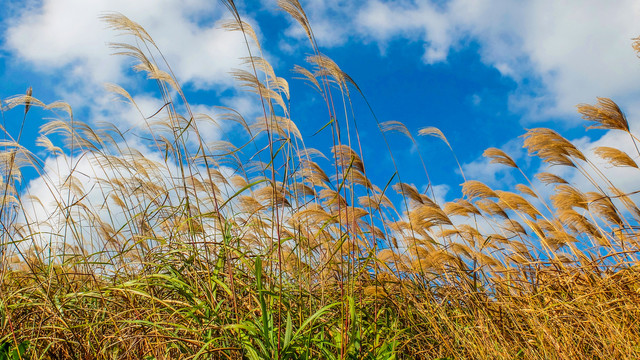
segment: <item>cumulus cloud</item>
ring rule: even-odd
[[[3,47],[22,60],[30,63],[37,69],[48,71],[66,69],[65,76],[71,77],[69,81],[92,81],[99,83],[106,81],[123,81],[127,64],[125,58],[112,56],[108,44],[118,40],[129,41],[118,37],[98,18],[108,12],[119,12],[142,25],[152,36],[166,57],[179,79],[197,86],[229,85],[231,80],[227,72],[239,63],[239,58],[246,55],[246,47],[240,34],[219,29],[220,21],[228,17],[223,7],[215,2],[200,0],[174,1],[151,1],[101,0],[93,1],[71,0],[44,0],[36,10],[27,11],[15,18],[8,21],[9,27],[5,30]]]
[[[124,209],[115,205],[110,195],[118,194],[122,197],[122,191],[115,191],[109,181],[116,178],[123,182],[134,173],[131,168],[99,166],[100,162],[104,163],[104,159],[93,154],[85,154],[71,157],[61,155],[48,157],[42,166],[42,175],[30,181],[23,193],[21,202],[23,211],[18,222],[30,225],[21,230],[31,235],[24,237],[31,241],[20,245],[26,247],[36,245],[42,248],[50,247],[54,251],[65,246],[74,246],[92,251],[104,245],[98,240],[104,240],[104,234],[90,229],[100,229],[105,223],[112,229],[121,229],[126,233],[137,225],[128,222],[133,214],[126,214]],[[170,174],[178,172],[167,163],[165,168],[161,168],[161,176],[154,179],[159,185],[163,181],[171,178]],[[146,150],[149,160],[162,163],[160,155]],[[134,208],[142,203],[138,197],[124,198]],[[141,150],[144,146],[137,145]]]
[[[424,46],[423,61],[428,64],[447,61],[452,51],[456,51],[471,41],[479,44],[478,51],[482,61],[518,83],[518,89],[511,95],[510,104],[512,110],[526,114],[529,121],[559,116],[565,120],[575,121],[575,104],[593,101],[596,96],[610,96],[625,106],[640,94],[635,85],[640,79],[640,67],[629,41],[640,34],[640,3],[633,0],[622,0],[614,4],[593,0],[574,2],[549,0],[527,1],[492,0],[452,0],[447,2],[424,0],[409,0],[395,1],[369,0],[356,5],[337,0],[309,1],[304,3],[319,41],[322,46],[340,46],[351,40],[377,42],[383,51],[389,41],[396,39],[421,42]],[[299,29],[291,30],[290,34],[302,35]]]
[[[30,181],[21,195],[21,209],[15,229],[21,234],[18,238],[24,240],[16,245],[24,250],[35,245],[42,249],[50,248],[54,253],[70,246],[89,252],[104,249],[111,238],[127,241],[135,240],[133,236],[145,233],[143,219],[152,229],[155,234],[166,234],[178,229],[169,229],[178,225],[176,221],[180,220],[185,198],[182,167],[170,160],[165,160],[162,153],[154,150],[142,143],[120,142],[118,146],[121,150],[117,153],[105,156],[99,153],[86,153],[74,156],[57,155],[46,158],[42,167],[41,176]],[[187,180],[191,204],[204,214],[215,209],[211,193],[202,190]],[[221,181],[216,181],[217,195],[226,199],[236,190],[233,186]],[[201,182],[206,180],[208,171],[204,167],[192,165],[189,170],[196,174],[191,178]],[[224,178],[230,178],[234,173],[233,169],[223,166],[215,168]],[[202,221],[203,226],[213,229],[213,223]],[[205,236],[216,236],[216,230],[211,230]]]
[[[435,199],[434,200],[439,204],[444,204],[446,201],[446,197],[450,189],[450,186],[446,184],[441,184],[433,186],[433,191],[435,195]]]
[[[326,44],[340,46],[347,39],[377,42],[383,52],[387,43],[394,40],[417,41],[424,45],[423,62],[428,64],[446,62],[451,53],[459,50],[471,41],[477,43],[480,60],[499,71],[503,76],[513,79],[518,87],[509,95],[510,110],[523,115],[523,120],[528,126],[530,122],[556,120],[575,125],[580,118],[575,111],[575,105],[586,102],[592,104],[597,96],[611,97],[624,109],[631,108],[640,92],[637,87],[640,77],[640,64],[631,46],[631,39],[640,35],[640,3],[632,0],[622,0],[614,5],[593,0],[574,2],[547,0],[530,1],[486,0],[453,0],[446,2],[423,0],[410,0],[394,1],[370,0],[349,11],[356,14],[354,23],[336,26],[334,31],[341,34],[341,41]],[[480,180],[492,186],[510,187],[517,182],[511,170],[500,165],[490,164],[488,159],[480,158],[462,166],[468,178]],[[608,133],[599,140],[593,141],[586,138],[578,141],[591,157],[593,147],[617,145],[622,135]],[[523,157],[521,142],[513,140],[500,147],[516,159]],[[628,179],[627,169],[609,168],[608,172],[623,183]],[[640,116],[628,116],[632,129],[640,125]],[[317,2],[313,2],[315,8],[312,13],[319,18],[323,14]],[[574,182],[583,182],[577,174],[570,177]],[[622,188],[632,191],[630,184],[619,184]]]
[[[376,0],[368,3],[357,15],[356,22],[359,30],[380,41],[387,41],[393,37],[418,38],[424,42],[425,50],[423,60],[429,64],[445,61],[454,38],[450,32],[452,31],[450,15],[428,2],[413,4],[409,3],[391,4]]]
[[[585,168],[589,173],[594,181],[603,189],[610,194],[609,189],[612,185],[618,189],[625,193],[637,192],[640,188],[637,182],[638,169],[629,167],[614,166],[604,159],[596,155],[594,150],[600,147],[612,147],[623,151],[629,155],[636,163],[640,163],[640,154],[637,147],[640,147],[637,141],[634,142],[627,132],[615,131],[609,131],[600,138],[593,141],[585,137],[574,141],[577,147],[584,153],[586,157],[599,171],[592,169],[590,165],[585,164]],[[577,171],[573,171],[570,169],[564,169],[564,176],[569,182],[586,191],[595,191],[597,190],[592,181]],[[605,175],[606,181],[601,175]]]
[[[138,42],[133,45],[140,47],[164,69],[169,70],[164,63],[165,58],[179,83],[188,89],[223,91],[233,88],[234,81],[229,73],[230,69],[242,67],[242,58],[247,56],[247,48],[242,33],[226,31],[220,25],[231,17],[226,8],[219,3],[204,0],[162,1],[142,0],[138,1],[112,0],[83,1],[79,0],[45,0],[29,2],[24,8],[16,7],[11,18],[3,19],[4,29],[0,46],[23,70],[29,63],[30,69],[43,73],[57,84],[52,90],[74,108],[75,112],[83,114],[83,120],[88,122],[109,121],[124,130],[145,127],[145,118],[157,112],[165,103],[158,93],[148,92],[139,86],[139,80],[129,69],[133,62],[131,58],[111,55],[115,50],[108,45],[115,42],[131,43],[135,38],[121,35],[108,27],[99,17],[109,13],[121,13],[143,26],[153,38],[164,58],[160,57],[156,50]],[[139,107],[139,111],[129,104],[119,103],[102,88],[105,82],[122,84],[129,91]],[[224,129],[206,129],[207,141],[219,139]],[[231,90],[218,99],[222,104],[231,102],[238,92]],[[212,109],[196,104],[197,112]],[[253,26],[259,37],[260,33],[258,26]],[[253,22],[248,16],[244,21]]]
[[[188,90],[215,90],[219,104],[234,107],[250,122],[260,114],[256,96],[227,91],[234,81],[228,73],[231,69],[241,67],[241,58],[247,56],[247,49],[242,35],[237,32],[229,32],[219,28],[221,23],[228,15],[225,8],[217,2],[202,0],[173,1],[75,0],[45,0],[31,3],[28,11],[17,12],[17,17],[2,20],[7,26],[2,32],[2,51],[11,54],[12,61],[29,64],[32,68],[60,82],[54,91],[74,108],[83,107],[82,120],[93,124],[105,121],[113,124],[122,132],[127,134],[120,145],[147,159],[158,163],[158,174],[149,178],[150,182],[167,189],[174,205],[182,202],[177,181],[182,176],[177,165],[163,161],[163,153],[153,148],[149,135],[146,129],[146,120],[157,121],[166,115],[163,110],[153,120],[148,118],[165,107],[165,100],[133,85],[132,73],[128,69],[131,59],[110,55],[109,42],[131,42],[131,38],[119,37],[98,18],[107,12],[119,12],[142,25],[152,36],[180,82],[187,85]],[[40,176],[30,180],[22,193],[24,211],[22,222],[30,224],[37,234],[31,239],[39,245],[67,244],[83,246],[104,238],[104,234],[89,229],[99,229],[103,221],[115,229],[126,227],[134,234],[136,224],[131,224],[134,209],[144,209],[144,202],[123,192],[118,193],[127,206],[118,206],[113,199],[113,186],[104,182],[123,175],[136,180],[139,176],[135,169],[103,166],[105,161],[89,153],[81,156],[46,156]],[[220,121],[214,126],[217,116],[224,111],[209,105],[191,104],[192,113],[203,113],[211,116],[214,121],[195,116],[204,143],[219,141],[231,125]],[[138,108],[104,91],[101,84],[108,81],[122,84],[130,93]],[[118,152],[111,160],[132,163],[131,157]],[[81,233],[74,233],[74,224],[69,222],[70,216],[83,223]],[[234,174],[233,170],[223,166],[218,169],[221,177],[228,178]],[[174,109],[181,114],[186,114],[184,105],[177,102]],[[194,173],[207,174],[206,168],[197,167]]]
[[[350,0],[311,0],[309,1],[301,1],[303,8],[311,23],[316,40],[320,46],[333,46],[345,44],[350,38],[351,27],[353,22],[353,14],[358,8],[358,3]],[[288,19],[291,25],[286,31],[287,36],[306,42],[307,36],[303,29],[292,19]],[[271,1],[265,0],[261,0],[266,9],[271,9],[274,13],[278,11]],[[281,47],[285,47],[285,51],[289,45],[285,42],[282,42]]]
[[[141,0],[137,1],[117,0],[43,0],[29,2],[23,7],[12,7],[11,17],[1,20],[5,28],[1,33],[0,50],[12,55],[11,59],[25,69],[28,63],[31,70],[38,71],[55,82],[54,94],[71,105],[78,119],[93,125],[102,122],[111,123],[128,136],[141,134],[148,130],[148,123],[163,117],[166,112],[162,112],[152,119],[147,118],[163,109],[165,102],[158,91],[154,92],[140,86],[139,78],[129,70],[133,59],[114,55],[108,44],[116,42],[130,43],[137,40],[130,36],[123,36],[108,27],[99,17],[109,13],[120,13],[143,26],[152,37],[178,80],[187,90],[211,90],[220,95],[216,98],[220,105],[242,105],[241,111],[252,120],[258,106],[244,94],[239,95],[229,71],[234,68],[242,68],[242,58],[248,55],[244,38],[241,33],[226,31],[220,27],[231,16],[222,4],[205,0],[165,1]],[[217,126],[205,116],[195,117],[205,142],[220,140],[232,126],[221,122]],[[137,107],[106,91],[102,85],[107,82],[120,84],[129,91]],[[202,113],[214,118],[219,111],[209,105],[194,103],[190,105],[193,113]],[[164,61],[155,50],[138,42],[133,44],[141,48],[165,70]],[[174,103],[176,111],[186,115],[186,108],[179,100]],[[170,95],[178,99],[176,91],[171,90]],[[254,23],[250,17],[244,17],[245,22]],[[257,36],[261,36],[259,28],[254,25]]]

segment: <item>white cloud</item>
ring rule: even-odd
[[[349,38],[353,21],[353,14],[358,8],[358,3],[350,0],[310,0],[306,1],[301,1],[304,11],[310,20],[314,35],[319,45],[323,47],[330,46],[341,45],[347,42]],[[298,23],[288,17],[291,26],[286,30],[286,34],[291,37],[296,38],[308,44],[307,35]],[[280,11],[275,9],[272,1],[262,0],[267,9],[273,9],[274,13]],[[280,46],[286,48],[290,45],[286,45],[284,41]]]
[[[220,93],[233,87],[235,82],[229,73],[230,69],[243,67],[241,59],[249,54],[242,33],[225,31],[219,25],[231,16],[222,4],[205,0],[166,1],[140,0],[44,0],[30,2],[23,8],[15,7],[14,17],[2,20],[6,28],[2,33],[2,50],[14,55],[11,59],[24,70],[29,63],[30,69],[41,72],[57,84],[52,91],[71,105],[75,113],[82,115],[80,120],[90,123],[110,122],[124,132],[131,130],[138,132],[146,130],[146,118],[156,113],[165,103],[158,93],[148,92],[139,85],[140,76],[132,73],[129,69],[134,62],[132,58],[110,55],[115,51],[107,45],[114,42],[131,43],[137,40],[130,36],[121,36],[99,19],[103,15],[117,11],[143,26],[152,37],[180,83],[187,88],[214,90]],[[255,111],[245,95],[233,90],[218,98],[222,104],[240,104],[244,106],[240,111],[252,116]],[[121,84],[130,93],[140,110],[104,90],[104,82]],[[210,122],[201,121],[203,141],[219,140],[228,127],[212,127]],[[192,104],[193,111],[213,115],[217,112],[210,106]],[[156,51],[152,49],[144,52],[156,61],[163,70],[168,70]],[[187,113],[176,92],[171,90],[177,112]],[[146,51],[145,46],[139,42],[133,44]],[[254,29],[261,38],[259,28],[253,25]],[[166,112],[161,112],[155,119],[165,116]],[[245,17],[245,21],[253,23],[252,19]]]
[[[124,182],[134,174],[131,168],[127,169],[121,166],[106,167],[98,165],[97,161],[105,162],[101,157],[90,154],[71,157],[63,156],[53,156],[46,159],[41,176],[29,182],[22,195],[22,206],[23,212],[19,221],[29,224],[27,239],[34,243],[21,244],[27,246],[35,244],[42,248],[50,247],[54,253],[64,246],[77,246],[91,252],[104,245],[97,240],[104,240],[99,232],[90,230],[100,228],[100,223],[107,223],[114,229],[122,228],[125,235],[136,224],[126,222],[132,216],[126,213],[109,199],[110,194],[117,194],[135,208],[136,197],[129,199],[124,197],[121,191],[114,191],[106,180],[119,178]],[[164,174],[162,179],[154,179],[158,185],[171,177]],[[161,160],[159,155],[147,152],[156,161]],[[162,171],[169,174],[177,171],[167,168]]]
[[[72,0],[44,0],[39,9],[25,12],[16,19],[11,19],[5,34],[5,48],[15,54],[21,60],[30,62],[36,69],[47,71],[65,70],[66,81],[101,83],[105,81],[118,82],[124,80],[127,61],[123,58],[109,55],[113,52],[106,44],[113,42],[132,40],[118,37],[98,18],[108,12],[119,12],[145,27],[166,57],[180,81],[191,83],[197,87],[216,85],[228,86],[232,81],[227,72],[239,63],[238,59],[247,53],[241,34],[218,29],[220,20],[228,17],[223,7],[215,2],[203,0],[171,1],[156,1],[98,0],[94,1]],[[212,21],[203,22],[205,18]]]
[[[424,47],[423,61],[429,64],[446,61],[452,49],[457,50],[470,41],[478,42],[482,61],[518,83],[518,88],[511,96],[510,105],[513,110],[527,114],[528,121],[560,116],[566,120],[575,121],[575,104],[593,101],[597,95],[612,97],[623,105],[631,103],[640,93],[636,85],[640,80],[640,65],[631,47],[631,39],[640,35],[640,2],[633,0],[621,0],[614,4],[595,0],[579,1],[535,0],[521,1],[499,0],[453,0],[446,2],[423,0],[409,0],[393,1],[371,0],[354,5],[335,0],[326,2],[309,0],[303,3],[311,19],[311,23],[322,46],[338,46],[351,39],[377,42],[384,53],[387,42],[394,39],[422,42]]]
[[[161,152],[155,151],[141,143],[130,141],[117,143],[120,149],[133,149],[130,154],[127,150],[119,150],[108,157],[98,153],[86,153],[74,157],[60,155],[48,157],[44,163],[41,176],[30,181],[21,195],[21,211],[16,228],[21,229],[23,242],[16,245],[23,250],[35,245],[43,249],[50,248],[54,254],[60,252],[63,247],[75,246],[89,253],[102,249],[108,239],[108,235],[112,235],[132,246],[133,235],[141,233],[140,226],[141,217],[146,217],[155,234],[162,236],[178,230],[166,226],[174,226],[184,202],[183,181],[184,177],[180,167],[171,161],[165,161]],[[214,210],[214,205],[210,193],[202,191],[195,185],[190,185],[187,178],[187,185],[190,190],[190,203],[203,214]],[[192,165],[188,170],[200,181],[207,181],[207,171],[201,166]],[[221,191],[222,201],[235,191],[233,186],[216,182]],[[233,173],[232,169],[223,166],[215,168],[228,179]],[[216,231],[212,228],[201,236],[216,237]],[[202,218],[204,227],[213,226]],[[111,234],[104,233],[103,229],[111,229]],[[119,200],[124,206],[118,205]]]
[[[450,186],[446,184],[441,184],[437,185],[433,185],[433,192],[435,195],[435,199],[434,199],[438,204],[443,205],[446,201],[446,197],[450,189]]]
[[[399,36],[411,38],[420,38],[424,41],[425,52],[423,58],[425,62],[430,64],[446,60],[453,38],[450,33],[453,29],[450,25],[451,21],[449,14],[443,12],[430,2],[390,4],[376,0],[370,2],[357,14],[356,21],[358,30],[380,41],[386,41],[392,37]]]
[[[634,192],[640,190],[637,178],[639,170],[635,168],[614,166],[598,156],[593,151],[598,147],[612,147],[626,152],[636,163],[640,163],[640,155],[628,133],[618,131],[609,131],[599,139],[594,141],[584,138],[574,141],[574,143],[599,170],[598,173],[588,165],[584,166],[587,170],[592,178],[596,181],[601,188],[608,192],[611,184],[626,193]],[[592,182],[584,176],[576,171],[571,171],[566,174],[568,181],[584,191],[595,191],[596,189]],[[605,176],[606,180],[602,178],[601,174]],[[636,146],[640,146],[636,141]]]
[[[525,115],[524,122],[552,119],[576,124],[581,117],[575,112],[575,105],[582,103],[594,103],[597,96],[612,97],[624,110],[632,108],[640,92],[637,86],[640,81],[640,62],[631,47],[631,39],[640,35],[640,2],[633,0],[621,0],[614,4],[593,0],[577,2],[552,0],[520,1],[498,0],[453,0],[446,2],[427,0],[402,0],[396,1],[368,0],[357,6],[346,6],[343,10],[355,15],[355,21],[346,22],[339,16],[328,16],[340,1],[332,1],[324,9],[320,1],[308,1],[305,5],[311,15],[311,25],[333,23],[332,33],[327,36],[326,46],[339,46],[350,40],[377,42],[384,54],[387,42],[400,39],[412,42],[421,42],[424,47],[423,61],[428,64],[446,61],[450,53],[473,41],[477,43],[481,61],[517,82],[517,89],[508,97],[511,110]],[[469,179],[478,179],[492,186],[507,188],[523,181],[510,169],[500,165],[490,164],[488,159],[482,158],[462,166]],[[581,140],[584,148],[617,145],[620,135],[608,133],[598,141]],[[624,190],[633,191],[628,169],[608,168],[608,172],[615,177]],[[527,162],[519,141],[515,140],[500,147],[515,158]],[[627,117],[633,129],[640,126],[640,117],[631,115]],[[570,179],[576,182],[581,181],[576,175]],[[479,103],[480,98],[474,97],[471,101]]]

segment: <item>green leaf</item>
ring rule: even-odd
[[[292,321],[291,314],[289,311],[287,314],[286,326],[285,337],[283,347],[283,349],[286,349],[290,343],[292,334]]]
[[[317,318],[321,316],[328,311],[328,310],[341,304],[341,302],[335,302],[335,303],[327,305],[320,309],[315,313],[307,319],[306,319],[298,330],[297,330],[293,336],[294,339],[298,337],[301,334],[305,332],[305,328],[314,322]]]

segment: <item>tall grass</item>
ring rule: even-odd
[[[311,56],[294,70],[325,99],[327,123],[322,131],[331,133],[331,155],[308,147],[289,112],[289,86],[264,59],[255,32],[242,19],[232,0],[224,1],[233,19],[224,28],[244,34],[247,47],[246,69],[232,72],[239,84],[258,98],[263,115],[256,121],[246,121],[239,112],[225,107],[216,117],[193,113],[177,79],[149,34],[139,25],[119,13],[103,17],[109,26],[132,37],[130,42],[113,44],[116,53],[136,59],[135,69],[157,83],[164,106],[150,118],[141,114],[142,127],[132,136],[110,124],[90,125],[75,119],[71,108],[63,102],[44,104],[29,93],[2,101],[4,117],[26,121],[35,106],[55,114],[40,130],[39,150],[27,149],[6,130],[1,152],[2,176],[0,299],[0,358],[163,359],[513,359],[640,358],[640,273],[637,266],[639,209],[631,194],[616,189],[610,178],[574,145],[552,129],[535,128],[524,134],[524,147],[543,162],[581,173],[589,187],[582,189],[551,172],[538,173],[535,180],[505,152],[489,148],[484,156],[511,169],[523,180],[513,191],[497,190],[471,178],[462,185],[463,198],[442,204],[403,181],[399,163],[390,182],[376,185],[369,177],[350,97],[365,95],[348,75],[319,50],[306,14],[297,0],[280,0],[278,5],[302,26],[310,42]],[[579,105],[578,112],[596,128],[625,132],[634,146],[638,140],[615,102],[602,98],[594,105]],[[238,141],[204,141],[211,123],[235,124],[246,133]],[[604,146],[595,152],[614,167],[635,167],[640,152],[630,154]],[[37,187],[48,195],[40,200],[20,190],[20,176],[25,167],[33,167],[44,180]],[[400,122],[378,123],[381,133],[399,132],[415,143],[414,135]],[[118,85],[108,85],[109,91],[138,108],[132,96]],[[453,149],[440,129],[423,128],[418,135],[435,136]],[[332,160],[332,167],[323,167],[315,161],[321,156]],[[395,192],[402,200],[391,201]]]

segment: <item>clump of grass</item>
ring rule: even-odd
[[[487,149],[485,156],[520,173],[523,182],[510,191],[495,189],[471,178],[462,185],[463,198],[442,204],[403,181],[397,167],[391,182],[377,185],[367,177],[367,162],[352,115],[338,115],[335,104],[349,107],[352,94],[363,95],[355,82],[318,49],[309,20],[297,0],[281,0],[278,4],[305,29],[313,55],[307,58],[309,68],[295,68],[326,100],[327,124],[322,130],[332,133],[331,155],[304,146],[304,136],[288,112],[289,83],[277,76],[263,56],[255,33],[241,17],[232,0],[225,1],[233,18],[224,28],[246,34],[248,68],[233,73],[240,84],[259,98],[264,114],[253,123],[231,108],[215,118],[193,113],[168,64],[156,62],[160,51],[144,28],[119,13],[104,16],[110,26],[133,37],[133,42],[113,45],[118,53],[136,59],[135,69],[157,82],[164,106],[147,119],[134,147],[128,135],[111,125],[92,126],[78,121],[66,103],[43,104],[28,93],[2,101],[5,116],[17,116],[15,107],[24,105],[23,123],[32,108],[41,107],[58,115],[43,126],[38,142],[47,157],[69,173],[57,174],[44,166],[44,160],[5,131],[0,167],[2,175],[0,298],[0,356],[12,358],[53,358],[388,359],[512,359],[639,358],[640,274],[637,265],[639,211],[632,193],[622,193],[575,145],[551,129],[531,129],[524,136],[528,152],[549,164],[569,167],[582,174],[594,189],[580,189],[550,171],[537,174],[542,184],[533,183],[515,160],[500,149]],[[598,105],[580,105],[579,112],[597,128],[626,132],[636,142],[621,109],[610,99],[598,99]],[[247,133],[241,143],[205,142],[201,128],[209,122],[237,123]],[[19,190],[20,171],[28,166],[38,170],[51,197],[38,200]],[[637,168],[635,156],[603,146],[595,151],[612,165]],[[414,141],[412,133],[400,122],[379,123],[383,135],[394,130]],[[137,107],[129,92],[115,84],[107,89]],[[417,134],[436,136],[453,148],[439,129],[426,127]],[[324,168],[314,160],[320,155],[334,160],[331,168]],[[402,197],[398,203],[390,200],[393,190]]]

